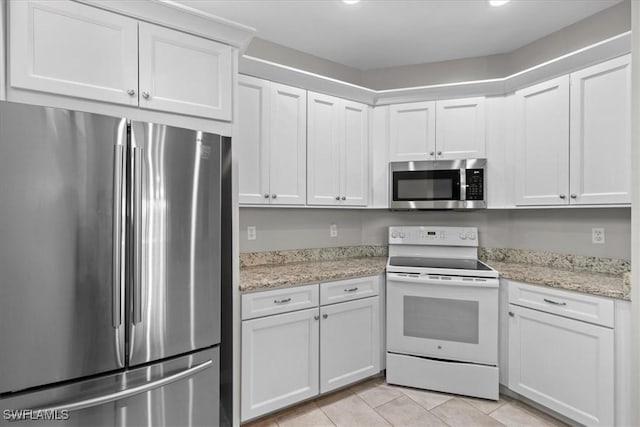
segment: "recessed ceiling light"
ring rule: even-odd
[[[490,5],[496,7],[501,6],[508,3],[511,0],[489,0]]]
[[[349,4],[349,5],[358,3],[361,1],[359,0],[342,0],[345,4]]]

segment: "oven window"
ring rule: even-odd
[[[460,200],[460,174],[459,170],[440,170],[438,171],[405,171],[393,173],[393,200],[400,201],[421,201],[444,200]]]
[[[403,296],[403,303],[404,307],[403,314],[404,336],[473,344],[479,344],[479,302],[438,298],[410,296]]]

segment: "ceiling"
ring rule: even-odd
[[[354,5],[348,5],[339,0],[178,0],[179,3],[256,28],[256,37],[361,70],[366,70],[489,55],[509,52],[618,3],[623,0],[514,0],[502,7],[491,7],[486,0],[364,0]]]

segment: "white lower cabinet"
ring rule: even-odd
[[[376,374],[380,371],[381,344],[380,299],[378,293],[382,276],[373,276],[290,288],[244,294],[242,298],[241,421],[244,422],[311,397],[349,384]],[[338,291],[344,294],[345,298],[334,304],[324,304]],[[259,313],[269,313],[269,304],[277,314],[254,318]],[[309,304],[316,305],[309,309]]]
[[[324,393],[376,374],[380,370],[379,331],[379,296],[321,307],[320,354],[320,392]]]
[[[318,394],[319,344],[319,323],[318,308],[304,310],[243,321],[242,326],[242,376],[241,417],[242,421],[248,420]]]
[[[547,288],[512,282],[509,291],[509,345],[508,378],[509,388],[523,396],[584,425],[605,426],[614,426],[614,367],[614,328],[570,318],[574,311],[580,314],[583,307],[590,304],[606,312],[613,307],[613,300],[575,293],[554,290],[542,300],[549,307],[539,306],[534,309],[512,303],[523,300],[521,290],[542,289],[548,294]]]

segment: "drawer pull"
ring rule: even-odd
[[[291,297],[288,298],[280,300],[274,300],[274,303],[277,304],[282,304],[287,303],[291,301]]]
[[[544,298],[543,300],[548,303],[555,305],[561,306],[565,306],[568,304],[565,302],[559,302]]]
[[[358,287],[353,287],[355,288],[344,289],[344,292],[354,292],[358,290]]]

